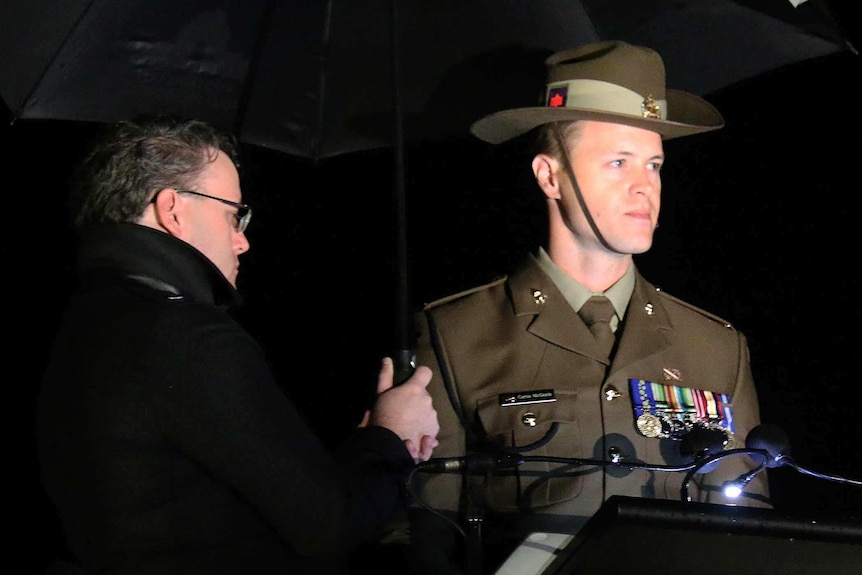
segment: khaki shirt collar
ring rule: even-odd
[[[576,280],[565,273],[550,257],[544,249],[540,247],[536,258],[541,268],[550,278],[572,308],[576,311],[593,295],[605,295],[615,307],[616,315],[611,322],[611,327],[615,332],[621,318],[625,315],[635,284],[635,267],[634,262],[630,265],[623,276],[609,288],[603,292],[596,293],[592,292]]]

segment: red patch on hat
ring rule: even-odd
[[[548,97],[548,106],[554,108],[561,107],[565,107],[567,96],[568,87],[566,86],[564,87],[554,88],[550,90]]]

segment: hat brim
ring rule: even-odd
[[[683,91],[667,89],[666,96],[668,115],[667,119],[655,119],[585,108],[551,107],[533,107],[505,110],[488,115],[473,123],[470,128],[472,134],[482,140],[492,144],[498,144],[524,134],[532,129],[544,124],[580,120],[589,120],[621,124],[653,131],[661,135],[664,140],[716,130],[724,126],[723,117],[713,105],[698,96]]]

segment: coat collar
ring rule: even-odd
[[[601,361],[601,356],[588,329],[548,275],[544,273],[536,259],[531,256],[510,277],[511,299],[515,314],[529,319],[526,329],[536,336],[566,349]],[[641,360],[646,357],[660,352],[670,346],[664,334],[672,328],[667,312],[657,294],[657,289],[643,278],[636,269],[635,286],[620,335],[621,339],[619,351],[613,361],[613,370]]]
[[[83,284],[114,279],[119,277],[132,279],[158,289],[220,307],[235,306],[241,304],[241,296],[213,263],[199,251],[189,244],[170,235],[148,227],[131,223],[92,225],[81,234],[78,250],[78,272]]]

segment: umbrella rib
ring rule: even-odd
[[[232,129],[237,136],[241,136],[245,125],[252,89],[257,76],[262,58],[263,51],[270,33],[270,24],[277,0],[270,0],[262,13],[259,25],[260,29],[250,60],[247,72],[237,106]]]
[[[14,123],[15,119],[20,118],[22,113],[27,107],[33,96],[41,86],[48,72],[54,65],[59,55],[73,36],[86,16],[90,11],[93,5],[96,0],[90,0],[87,4],[86,8],[82,10],[62,42],[58,45],[56,50],[43,69],[22,102],[18,110],[13,113],[13,118],[11,123]]]
[[[330,36],[333,6],[334,0],[328,0],[327,2],[321,34],[321,45],[318,87],[318,95],[316,121],[314,129],[311,135],[311,140],[310,144],[312,156],[316,162],[320,156],[320,143],[322,139],[321,135],[326,97],[326,81],[328,58],[330,46]]]

